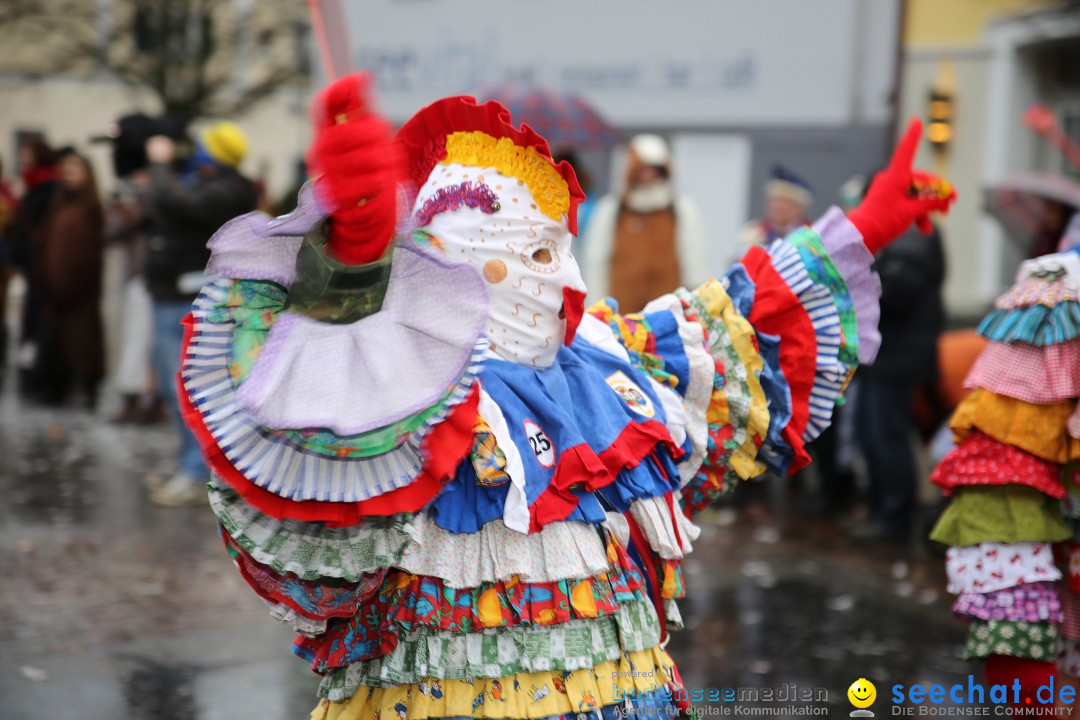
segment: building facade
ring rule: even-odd
[[[1039,170],[1068,171],[1063,157],[1022,123],[1022,114],[1032,103],[1047,103],[1075,140],[1080,140],[1080,4],[1032,0],[907,0],[901,108],[902,115],[928,115],[931,92],[939,91],[952,98],[951,138],[940,152],[924,143],[917,162],[947,175],[960,190],[956,207],[942,222],[949,265],[946,299],[951,316],[959,320],[972,320],[982,315],[996,296],[1008,286],[1024,252],[983,209],[983,189],[1015,173]]]
[[[762,210],[761,189],[774,162],[781,162],[808,180],[816,191],[815,213],[836,202],[838,187],[852,174],[868,170],[885,161],[892,130],[900,41],[899,0],[688,0],[662,4],[649,0],[549,0],[541,6],[514,0],[494,4],[487,0],[372,0],[342,4],[353,67],[371,67],[377,76],[383,106],[394,121],[403,121],[420,107],[442,96],[475,92],[509,82],[531,83],[582,97],[625,137],[640,131],[660,133],[671,141],[678,189],[698,201],[710,240],[710,269],[717,273],[742,252],[737,239],[739,227]],[[589,159],[591,174],[602,178],[600,190],[618,182],[618,152],[611,158]]]

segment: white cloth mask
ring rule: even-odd
[[[571,249],[572,237],[564,215],[558,222],[541,212],[526,183],[493,170],[452,163],[437,165],[419,191],[413,208],[414,216],[429,221],[422,229],[434,237],[432,243],[440,247],[449,261],[466,263],[474,267],[486,281],[490,302],[487,332],[494,352],[506,360],[535,367],[551,366],[560,347],[567,338],[568,322],[571,336],[581,315],[585,287]],[[457,197],[457,201],[432,215],[431,206],[442,189],[442,198]],[[478,202],[479,196],[495,200]]]

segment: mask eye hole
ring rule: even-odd
[[[558,271],[561,265],[560,256],[555,243],[548,239],[541,239],[531,243],[524,248],[520,254],[521,261],[533,272],[548,274]]]

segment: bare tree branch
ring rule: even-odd
[[[293,0],[263,0],[242,11],[234,4],[204,0],[115,0],[106,6],[84,0],[5,0],[0,6],[0,42],[26,51],[11,53],[19,60],[13,65],[0,60],[0,68],[38,78],[57,73],[104,73],[132,88],[150,91],[159,101],[163,112],[190,119],[209,116],[232,115],[247,110],[273,95],[279,89],[308,79],[310,66],[303,34],[307,32],[308,20],[304,5]],[[98,13],[104,6],[111,14],[103,18]]]

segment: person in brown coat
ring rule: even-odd
[[[621,193],[613,193],[601,199],[591,217],[584,242],[584,270],[592,301],[612,296],[623,313],[640,311],[647,302],[683,285],[693,287],[709,277],[705,239],[697,207],[691,199],[676,193],[672,175],[672,154],[665,141],[656,135],[638,135],[629,142],[626,175]]]
[[[39,368],[47,381],[43,400],[53,404],[64,401],[74,385],[82,400],[91,408],[95,405],[98,385],[104,374],[103,332],[100,311],[102,280],[104,216],[92,168],[86,158],[71,151],[64,156],[59,165],[59,184],[47,216],[36,257],[42,307],[42,342],[39,358]]]

